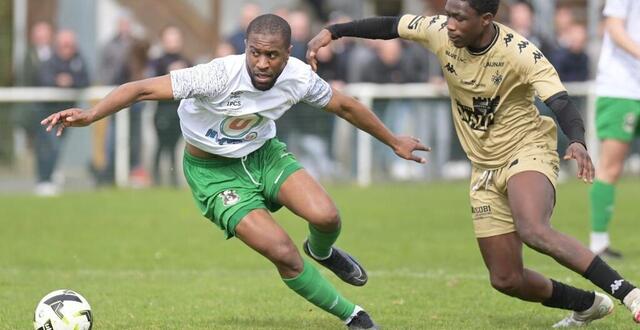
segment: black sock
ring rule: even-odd
[[[595,298],[595,293],[579,289],[551,279],[553,287],[551,297],[542,303],[544,306],[581,312],[588,309],[593,305]]]
[[[619,274],[603,261],[600,257],[596,256],[591,263],[583,275],[587,279],[606,292],[610,294],[619,300],[622,301],[627,294],[635,288],[632,284],[622,278]]]

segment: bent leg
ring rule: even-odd
[[[310,176],[306,170],[302,169],[295,172],[288,177],[282,185],[278,193],[278,202],[286,207],[294,213],[309,222],[309,245],[311,253],[319,259],[327,258],[331,253],[331,248],[337,239],[340,233],[341,223],[338,211],[335,205],[329,196],[319,183],[314,178]]]
[[[514,175],[507,181],[509,202],[518,234],[524,243],[535,250],[550,256],[561,264],[583,276],[602,289],[622,301],[636,287],[623,279],[619,274],[575,239],[554,230],[550,225],[550,221],[555,193],[552,185],[543,174],[533,171],[526,171]]]
[[[311,303],[343,320],[347,319],[354,313],[355,305],[341,295],[318,271],[312,264],[303,260],[289,236],[275,221],[265,209],[257,209],[248,213],[238,224],[235,229],[236,236],[247,245],[270,260],[276,267],[286,285]]]
[[[505,294],[527,301],[538,302],[542,302],[551,297],[552,288],[552,284],[550,280],[535,272],[523,267],[522,254],[522,243],[515,232],[496,236],[477,239],[479,246],[485,264],[490,274],[491,285],[497,290]]]
[[[550,225],[550,220],[554,205],[555,197],[555,191],[553,186],[543,173],[532,171],[525,171],[513,175],[508,181],[507,185],[509,205],[512,213],[517,232],[523,242],[533,249],[537,251],[550,256],[566,267],[580,274],[584,274],[595,255],[574,238],[563,234],[553,229]]]
[[[501,235],[477,239],[485,263],[490,273],[491,284],[497,290],[503,293],[526,301],[539,302],[546,306],[576,311],[585,311],[593,305],[595,297],[594,293],[581,290],[559,282],[549,279],[534,271],[523,267],[522,256],[522,242],[515,232]]]

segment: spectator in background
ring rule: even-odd
[[[75,32],[68,30],[61,30],[56,35],[54,55],[39,67],[38,78],[39,86],[66,88],[83,88],[89,86],[89,79],[85,62],[77,50]],[[52,181],[52,175],[56,167],[62,140],[56,137],[54,132],[47,132],[43,130],[38,130],[35,141],[37,172],[38,183],[36,189],[37,194],[45,196],[57,195],[60,188]],[[50,102],[42,105],[40,117],[49,115],[59,109],[73,107],[73,102]]]
[[[223,41],[218,44],[215,49],[214,57],[216,58],[223,57],[235,54],[235,50],[231,44],[225,41]]]
[[[118,28],[116,34],[103,48],[100,69],[100,83],[107,85],[120,85],[133,80],[141,79],[147,62],[147,53],[149,46],[147,42],[135,37],[132,32],[131,22],[128,16],[121,16],[118,21]],[[131,168],[132,184],[143,185],[148,181],[148,176],[141,165],[141,115],[144,104],[139,102],[130,106],[129,117],[130,127],[129,131],[130,139],[129,167]],[[115,163],[115,133],[116,129],[115,120],[109,120],[108,128],[104,143],[106,158],[105,164],[97,164],[95,157],[91,168],[99,185],[113,183]]]
[[[523,0],[517,0],[509,6],[509,26],[512,28],[539,48],[544,54],[548,54],[552,49],[550,43],[542,36],[534,30],[535,16],[535,11],[533,6],[529,1]]]
[[[556,69],[562,81],[567,82],[585,81],[589,79],[589,58],[586,52],[587,40],[587,32],[585,27],[580,24],[572,24],[565,33],[565,37],[564,44],[557,48],[548,55],[550,61]]]
[[[175,110],[180,102],[174,101],[159,101],[157,107],[154,117],[154,123],[158,144],[155,154],[153,168],[154,184],[161,184],[161,161],[163,154],[168,155],[170,160],[170,184],[174,187],[178,185],[178,174],[175,170],[176,164],[176,146],[181,136],[181,132],[177,110]],[[183,36],[181,31],[177,27],[169,26],[162,30],[161,37],[162,55],[150,62],[150,66],[151,76],[160,76],[165,75],[174,70],[190,67],[191,63],[181,53],[183,49]]]
[[[291,43],[292,45],[291,56],[299,59],[305,61],[307,47],[307,43],[310,39],[310,19],[307,13],[301,10],[297,10],[291,12],[288,16],[287,20],[291,27],[292,35]]]
[[[600,153],[596,171],[596,179],[590,191],[591,209],[591,225],[590,248],[592,252],[608,257],[621,258],[621,253],[611,249],[608,230],[614,207],[615,187],[622,173],[625,159],[630,149],[630,144],[640,133],[640,0],[608,0],[604,9],[605,23],[605,34],[598,66],[596,89],[597,98],[596,105],[596,122],[597,134],[600,141]]]
[[[17,77],[17,86],[39,86],[38,75],[41,69],[42,64],[50,59],[53,55],[52,41],[53,33],[51,25],[46,22],[38,22],[32,26],[30,36],[30,44],[23,62],[22,76]],[[15,112],[14,119],[18,125],[24,129],[30,145],[34,144],[36,134],[41,130],[38,126],[38,122],[41,117],[42,111],[42,105],[33,103],[21,105],[16,108],[17,112]]]
[[[567,46],[569,37],[568,36],[570,28],[575,24],[575,20],[573,11],[572,7],[565,5],[558,5],[556,9],[554,17],[555,29],[556,35],[555,46]]]
[[[262,10],[260,6],[254,3],[246,3],[242,8],[240,18],[240,24],[236,30],[227,38],[227,41],[234,49],[235,54],[240,54],[244,53],[245,49],[246,29],[251,21],[255,18],[260,15]]]

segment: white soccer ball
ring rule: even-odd
[[[64,289],[53,291],[42,298],[36,307],[34,317],[34,330],[90,330],[92,327],[93,319],[90,305],[86,299],[78,293],[71,290]]]

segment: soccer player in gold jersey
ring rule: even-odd
[[[551,257],[564,266],[582,275],[593,283],[625,304],[631,311],[636,322],[640,322],[640,290],[627,281],[601,259],[573,238],[554,230],[549,223],[554,206],[559,160],[556,150],[557,140],[556,125],[552,119],[540,116],[534,105],[534,96],[540,97],[555,113],[560,127],[570,140],[564,159],[578,161],[578,178],[591,183],[594,176],[594,168],[585,146],[583,121],[552,66],[536,46],[508,27],[494,21],[500,0],[448,0],[445,7],[446,16],[426,16],[376,17],[328,26],[309,42],[307,57],[309,64],[316,68],[315,53],[339,37],[358,37],[372,39],[402,38],[417,42],[434,53],[439,58],[450,93],[454,125],[459,139],[473,166],[470,188],[471,210],[475,232],[481,253],[490,274],[491,285],[500,292],[524,300],[573,311],[569,316],[557,323],[555,327],[580,326],[603,317],[613,310],[613,302],[607,295],[579,289],[546,277],[523,266],[522,244]]]

